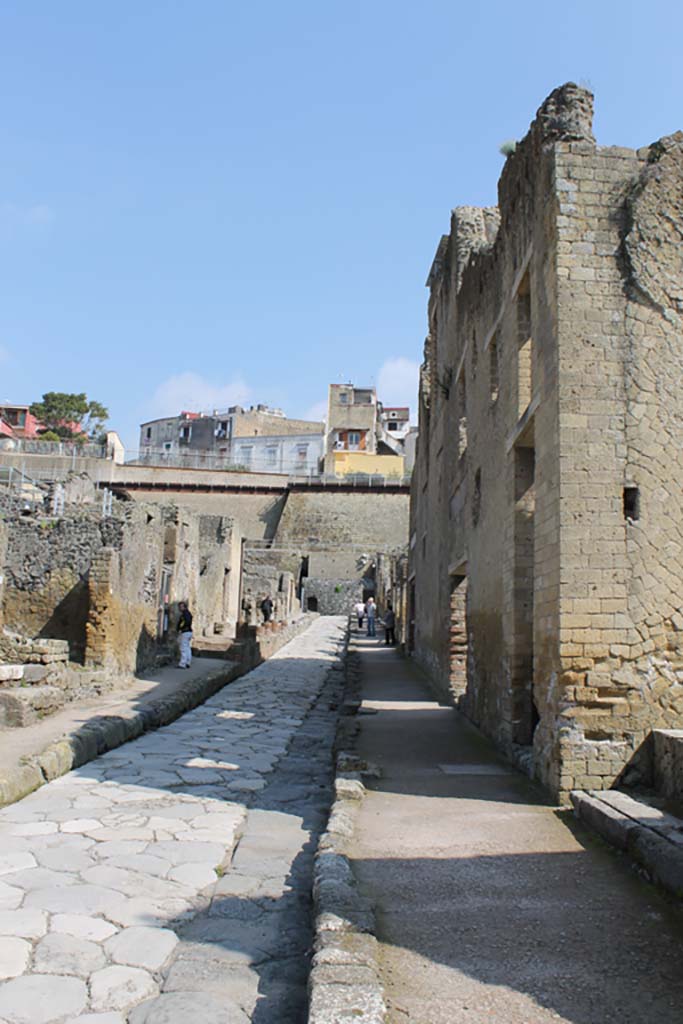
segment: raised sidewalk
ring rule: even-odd
[[[626,861],[595,840],[571,815],[545,803],[542,792],[500,758],[491,745],[452,708],[440,706],[432,697],[417,668],[380,643],[359,638],[363,701],[357,754],[381,768],[381,778],[366,778],[367,790],[348,851],[362,894],[374,903],[380,972],[391,1024],[559,1024],[673,1024],[680,1021],[683,998],[683,973],[680,968],[683,921],[679,905],[640,880]]]

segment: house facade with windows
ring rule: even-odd
[[[240,457],[241,446],[259,469],[264,461],[282,466],[305,466],[305,472],[310,473],[313,462],[321,457],[324,426],[322,422],[288,419],[281,410],[258,404],[248,409],[236,406],[223,411],[215,410],[211,413],[181,412],[179,416],[158,419],[141,424],[140,432],[140,460],[144,462],[173,462],[178,464],[228,466],[245,460]],[[278,472],[288,471],[283,467]]]
[[[4,403],[0,407],[0,436],[16,439],[36,439],[40,425],[35,416],[31,413],[28,405]]]
[[[394,416],[385,415],[382,405],[378,402],[375,389],[371,387],[356,387],[350,383],[329,386],[325,462],[325,472],[329,475],[345,477],[350,475],[404,477],[404,460],[402,447],[404,412],[409,423],[409,410],[393,408]],[[386,425],[390,423],[397,424],[390,432]]]
[[[417,456],[412,481],[408,625],[410,647],[443,697],[457,705],[508,754],[529,768],[564,803],[572,789],[607,789],[621,782],[651,781],[654,730],[683,728],[683,507],[679,496],[683,470],[683,401],[679,377],[683,358],[683,214],[683,133],[677,133],[641,150],[597,146],[592,131],[592,94],[569,83],[547,97],[523,142],[508,156],[499,183],[497,208],[457,207],[429,272],[428,334],[421,373]]]
[[[281,436],[265,435],[245,435],[234,439],[232,445],[232,459],[235,464],[249,471],[286,474],[290,476],[310,476],[319,474],[323,450],[323,435],[303,434]]]

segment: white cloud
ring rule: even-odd
[[[160,418],[166,416],[176,416],[182,411],[210,411],[238,404],[242,405],[249,400],[252,391],[240,375],[224,384],[218,384],[203,377],[199,374],[189,371],[171,377],[160,384],[148,404],[149,418]]]
[[[304,416],[304,420],[317,421],[322,421],[326,420],[327,414],[328,404],[326,400],[322,400],[312,405],[306,412]]]
[[[411,410],[411,421],[415,422],[417,415],[419,371],[419,363],[404,357],[394,357],[385,361],[378,372],[377,394],[378,398],[384,405],[394,406],[409,406]]]

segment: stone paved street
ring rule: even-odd
[[[171,725],[105,755],[0,812],[0,1024],[165,1024],[193,1020],[209,1024],[297,1024],[305,1019],[308,948],[310,944],[310,872],[316,834],[323,825],[330,798],[330,754],[343,678],[335,668],[346,625],[342,619],[322,618],[267,662]]]

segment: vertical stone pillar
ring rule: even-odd
[[[116,634],[114,619],[113,597],[118,581],[118,563],[117,552],[111,548],[104,548],[93,557],[88,578],[88,588],[89,610],[86,626],[86,641],[85,664],[94,667],[112,667],[117,663],[114,649]]]

